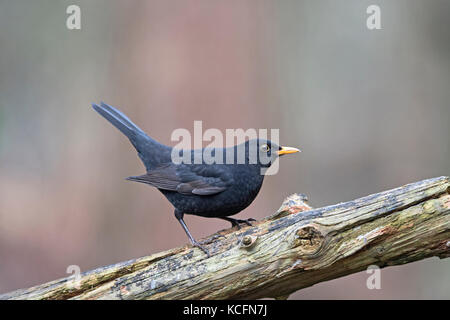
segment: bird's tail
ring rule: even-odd
[[[158,160],[155,157],[155,147],[161,149],[161,151],[169,147],[161,144],[151,138],[128,118],[125,114],[113,107],[101,102],[101,105],[92,104],[93,109],[96,111],[106,119],[124,134],[128,137],[130,141],[136,149],[141,159],[149,170]]]
[[[138,135],[147,135],[136,125],[124,114],[120,111],[111,106],[110,106],[102,102],[100,106],[96,104],[91,104],[95,111],[96,111],[111,123],[124,134],[130,139],[134,139]]]

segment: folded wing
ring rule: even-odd
[[[189,165],[168,163],[160,166],[149,171],[145,175],[128,177],[127,180],[149,184],[159,189],[172,191],[187,195],[196,195],[205,196],[212,195],[225,191],[232,183],[232,177],[224,170],[216,165]]]

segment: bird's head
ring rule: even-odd
[[[270,167],[275,160],[282,155],[296,153],[301,152],[298,148],[280,146],[273,142],[269,140],[263,139],[253,139],[245,142],[245,150],[246,160],[249,163],[257,164],[261,167]]]

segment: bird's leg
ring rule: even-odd
[[[248,226],[252,226],[251,222],[249,221],[256,221],[255,219],[251,218],[243,220],[241,219],[236,219],[228,217],[221,217],[219,218],[228,221],[232,224],[232,227],[237,226],[239,230],[241,228],[239,223],[244,223],[248,225]]]
[[[200,243],[195,240],[189,231],[183,219],[184,214],[178,210],[176,208],[175,212],[175,216],[180,223],[187,235],[189,239],[193,246],[197,247],[206,253],[209,258],[210,256],[210,255],[207,249],[203,247]]]

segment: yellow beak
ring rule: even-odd
[[[278,155],[281,155],[295,153],[300,152],[302,151],[296,148],[290,147],[281,147],[281,150],[277,151]]]

